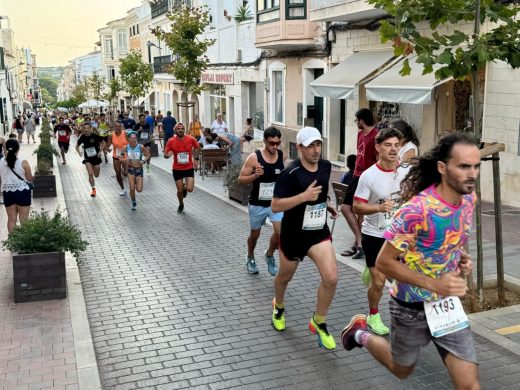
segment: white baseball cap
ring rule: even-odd
[[[317,129],[313,127],[303,127],[298,133],[296,138],[297,144],[301,144],[306,147],[310,145],[313,142],[317,140],[323,142],[323,139],[321,138],[321,134],[318,129]]]

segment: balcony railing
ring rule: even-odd
[[[279,7],[275,7],[273,8],[269,8],[269,9],[257,12],[257,23],[266,23],[278,20],[280,19],[280,9]]]
[[[164,14],[168,11],[169,7],[169,3],[168,0],[155,0],[157,1],[150,3],[151,9],[151,18],[153,19],[158,17]]]
[[[153,70],[155,74],[162,73],[168,73],[167,67],[172,61],[171,55],[166,55],[164,56],[154,57],[153,66]]]

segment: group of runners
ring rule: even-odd
[[[421,349],[433,340],[456,388],[479,389],[478,363],[472,334],[460,300],[467,290],[463,277],[472,271],[472,261],[463,248],[467,244],[475,198],[474,190],[480,167],[480,155],[477,142],[468,133],[452,133],[442,138],[434,148],[407,165],[398,160],[403,134],[395,128],[385,128],[370,135],[375,145],[375,162],[365,167],[357,179],[352,195],[353,212],[362,216],[362,242],[366,264],[369,271],[367,296],[368,314],[356,314],[341,332],[341,342],[345,349],[365,348],[397,377],[403,379],[411,374],[418,360]],[[251,274],[259,273],[254,253],[261,228],[269,217],[274,228],[264,256],[269,274],[275,276],[271,323],[278,332],[286,329],[285,293],[301,261],[307,256],[316,264],[321,280],[318,288],[316,306],[309,322],[309,330],[316,335],[320,346],[328,351],[336,348],[336,341],[326,325],[326,317],[338,284],[338,268],[327,219],[338,217],[336,209],[329,204],[328,190],[332,163],[321,158],[323,140],[317,128],[305,127],[298,132],[296,140],[299,158],[284,166],[285,156],[278,148],[281,143],[281,133],[271,126],[264,133],[264,148],[248,155],[240,173],[239,183],[253,185],[249,203],[250,234],[247,240],[246,269]],[[390,330],[381,320],[379,307],[386,280],[391,282],[389,306],[391,321]],[[368,109],[356,112],[356,121],[362,124]],[[358,148],[358,161],[364,161],[364,141]],[[279,253],[279,267],[273,256],[277,248]],[[380,337],[390,333],[390,340]]]
[[[92,121],[87,114],[78,117],[75,121],[69,120],[64,116],[60,116],[57,123],[54,127],[54,132],[57,139],[63,165],[66,165],[66,154],[69,149],[72,135],[76,133],[77,139],[75,149],[82,158],[87,171],[89,183],[91,187],[90,197],[96,197],[97,193],[95,180],[100,174],[103,159],[108,163],[107,155],[111,153],[116,179],[120,188],[119,196],[127,195],[123,177],[127,177],[131,203],[131,210],[137,210],[136,192],[142,192],[144,184],[144,171],[150,173],[151,145],[153,138],[154,128],[147,122],[145,114],[140,114],[137,123],[126,112],[121,119],[116,120],[112,126],[105,120],[105,113],[95,117]],[[188,192],[192,192],[194,187],[194,169],[196,165],[195,153],[200,146],[196,139],[190,135],[185,134],[185,126],[181,123],[177,123],[174,128],[176,136],[169,139],[164,148],[164,158],[173,157],[172,170],[177,190],[177,195],[179,202],[178,213],[182,213],[184,209],[184,200]]]

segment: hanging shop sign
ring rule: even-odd
[[[234,74],[231,72],[215,71],[206,72],[202,73],[201,78],[201,83],[214,84],[223,84],[230,85],[234,84]]]

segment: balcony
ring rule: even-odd
[[[154,74],[167,73],[168,73],[167,67],[172,61],[171,55],[166,55],[164,56],[154,57],[153,62],[153,68]]]
[[[317,22],[352,22],[384,16],[385,12],[381,9],[377,9],[370,5],[364,0],[310,0],[310,20]]]
[[[169,9],[169,1],[167,0],[157,0],[155,1],[150,3],[151,11],[151,18],[153,19],[159,17],[164,14],[166,14]]]
[[[318,48],[320,45],[317,39],[322,33],[320,28],[322,24],[308,21],[308,9],[307,4],[304,0],[300,1],[290,0],[281,0],[278,6],[259,11],[257,12],[256,37],[255,46],[260,49],[273,49],[278,50]]]

